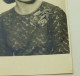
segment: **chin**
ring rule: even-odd
[[[32,0],[17,0],[20,1],[25,2],[30,1],[34,1]]]
[[[32,3],[36,1],[37,0],[17,0],[24,3]]]

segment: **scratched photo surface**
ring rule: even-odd
[[[48,2],[50,1],[48,0],[41,1],[43,0],[0,0],[0,56],[23,56],[44,55],[48,55],[65,54],[70,54],[69,40],[68,29],[67,19],[65,1],[63,0],[60,1],[64,1],[62,5],[58,6],[58,3],[55,5],[53,0],[50,0],[52,2]]]

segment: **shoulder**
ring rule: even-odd
[[[11,16],[12,12],[13,9],[11,9],[1,14],[0,15],[0,20],[5,19],[7,17]]]
[[[57,7],[60,8],[57,6],[52,4],[45,1],[43,1],[43,5],[47,7],[52,9],[56,9]]]
[[[66,13],[58,6],[52,4],[44,1],[43,3],[43,7],[44,6],[48,9],[50,9],[51,13],[55,15],[66,15]]]

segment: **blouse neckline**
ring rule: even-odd
[[[38,11],[38,9],[39,11],[42,6],[44,2],[43,0],[41,4],[40,4],[39,8],[38,8],[34,11],[28,14],[24,15],[22,15],[18,13],[15,11],[15,7],[12,8],[13,11],[16,15],[21,16],[28,16],[32,15]]]

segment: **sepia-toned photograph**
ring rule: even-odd
[[[61,8],[60,7],[45,1],[39,0],[2,0],[5,4],[6,2],[6,6],[8,6],[14,3],[16,4],[10,9],[0,13],[0,56],[23,56],[40,55],[46,55],[63,54],[68,54],[70,53],[69,42],[68,32],[67,17],[66,12]],[[5,7],[4,9],[6,9]]]
[[[67,0],[0,0],[0,75],[38,75],[42,75],[65,74],[71,74],[73,73],[72,56],[71,44],[71,39],[70,34],[71,34],[70,30],[69,21],[68,8],[68,4]]]

